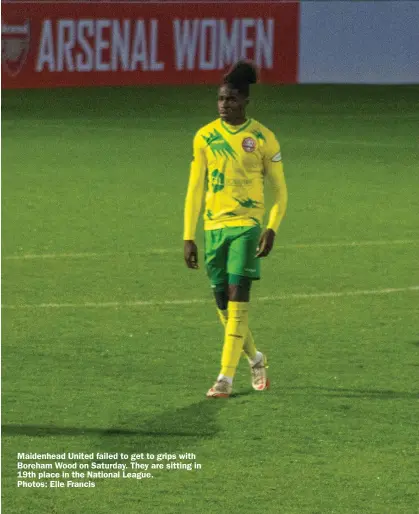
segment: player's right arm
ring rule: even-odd
[[[198,268],[198,253],[195,241],[196,228],[202,205],[205,186],[205,180],[207,165],[202,139],[197,132],[193,142],[193,158],[191,163],[189,180],[184,209],[184,256],[186,264],[189,268],[195,269]]]

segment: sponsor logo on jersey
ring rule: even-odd
[[[279,162],[283,159],[282,158],[281,152],[279,152],[273,156],[271,160],[273,162]]]
[[[226,186],[238,187],[249,186],[253,183],[253,180],[251,179],[240,179],[234,178],[232,179],[226,179]]]
[[[245,151],[249,153],[255,151],[256,147],[256,140],[251,137],[246,137],[242,142],[242,146]]]
[[[27,20],[20,20],[12,23],[2,20],[2,65],[7,74],[13,77],[19,74],[23,67],[26,61],[29,49],[30,41],[30,22]]]

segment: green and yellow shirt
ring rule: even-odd
[[[185,206],[184,240],[194,240],[196,227],[202,205],[203,194],[205,190],[204,230],[212,230],[227,227],[250,226],[262,224],[265,210],[264,191],[265,178],[270,180],[274,193],[274,204],[270,212],[267,228],[271,228],[276,232],[285,213],[287,201],[287,191],[284,176],[280,145],[272,132],[256,120],[250,119],[240,126],[231,126],[218,119],[201,128],[195,135],[193,145],[193,159],[191,165],[189,182]]]

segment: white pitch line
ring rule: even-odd
[[[33,254],[11,255],[1,257],[4,260],[23,260],[46,259],[75,258],[73,259],[93,258],[97,258],[109,256],[151,255],[158,254],[162,255],[169,254],[182,254],[182,248],[180,247],[177,249],[173,248],[169,249],[151,249],[146,251],[114,253],[110,252],[81,252]],[[300,243],[281,245],[276,245],[275,248],[282,249],[326,248],[347,247],[379,246],[394,245],[398,245],[419,244],[419,239],[410,239],[408,240],[387,240],[365,241],[343,242],[307,243]]]
[[[213,302],[213,300],[207,299],[186,299],[182,300],[158,300],[119,302],[87,302],[78,304],[76,303],[52,303],[30,304],[2,305],[3,309],[63,309],[68,308],[72,309],[87,308],[112,308],[135,307],[184,305],[201,304],[208,304]],[[327,298],[334,298],[356,296],[367,296],[386,295],[407,292],[419,292],[419,285],[402,288],[389,288],[373,290],[361,290],[337,292],[301,293],[294,293],[261,297],[255,299],[256,302],[261,302],[285,300],[300,299]]]

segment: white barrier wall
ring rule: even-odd
[[[377,1],[323,1],[301,2],[299,69],[298,81],[302,83],[356,83],[374,84],[419,83],[419,1],[406,1],[402,0],[392,1],[379,0]]]

